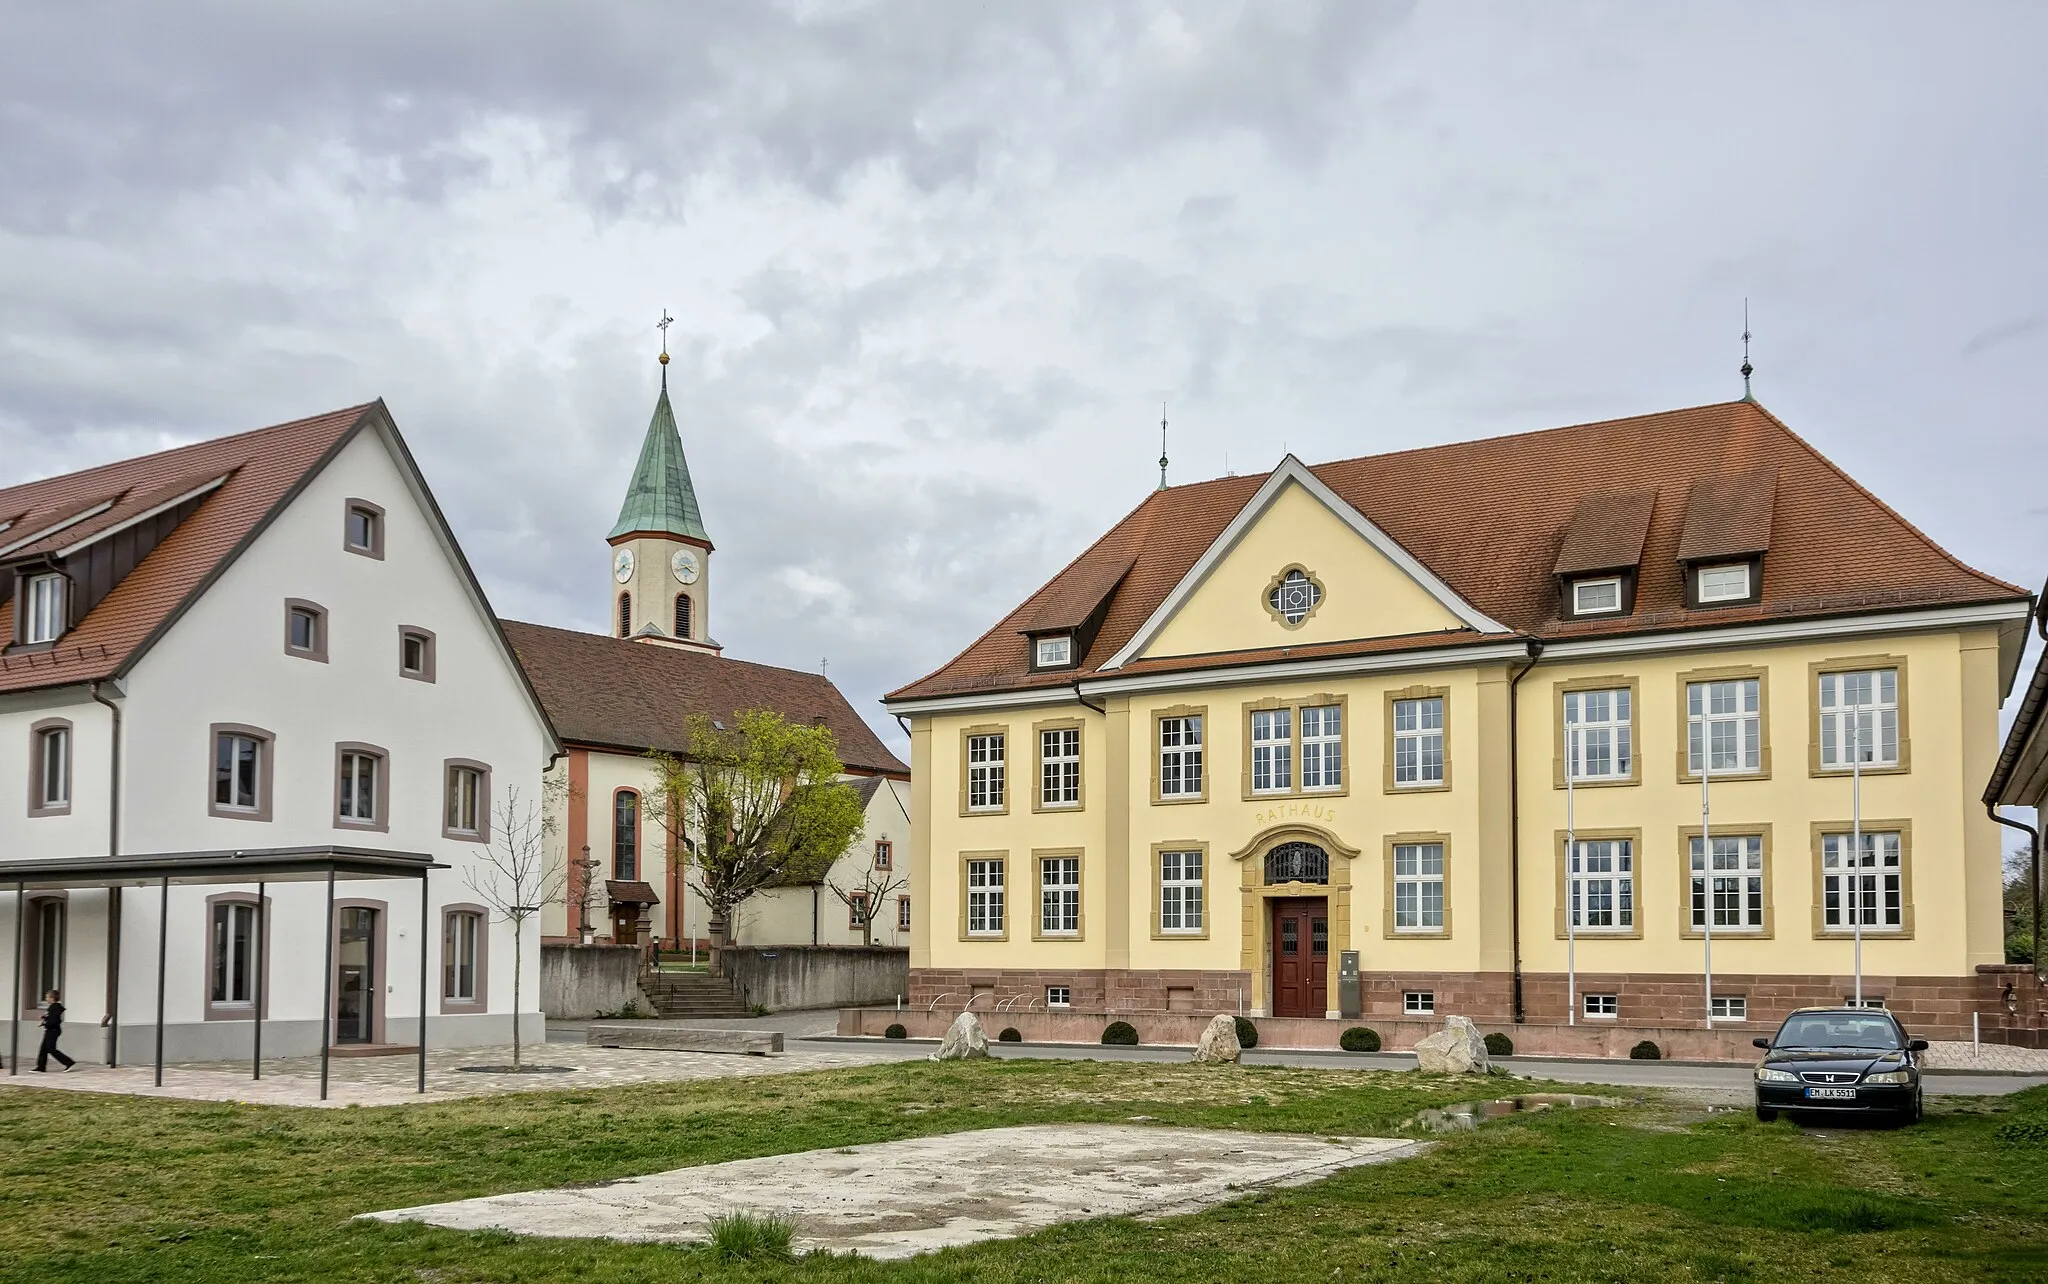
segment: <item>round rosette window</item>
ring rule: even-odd
[[[1291,567],[1275,579],[1267,590],[1266,603],[1272,614],[1289,627],[1297,626],[1315,612],[1323,597],[1323,589],[1319,582],[1299,567]]]

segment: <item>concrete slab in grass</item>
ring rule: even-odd
[[[1348,1167],[1407,1157],[1426,1149],[1426,1143],[1377,1138],[1322,1138],[1236,1131],[1119,1125],[1040,1125],[993,1129],[707,1165],[595,1185],[532,1191],[364,1215],[387,1222],[414,1221],[460,1230],[499,1229],[526,1235],[666,1242],[702,1241],[710,1218],[738,1210],[786,1218],[796,1225],[798,1251],[820,1249],[888,1260],[982,1240],[1020,1236],[1062,1222],[1109,1216],[1159,1217],[1197,1211],[1260,1187],[1304,1184]]]
[[[617,1023],[589,1025],[586,1035],[586,1045],[613,1048],[763,1055],[784,1052],[784,1035],[778,1031],[681,1027],[655,1024]]]

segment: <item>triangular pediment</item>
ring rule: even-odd
[[[1456,631],[1507,633],[1506,627],[1484,615],[1291,455],[1287,457],[1121,651],[1103,667],[1112,670],[1135,659],[1224,653]],[[1283,600],[1276,605],[1272,590],[1284,585]]]

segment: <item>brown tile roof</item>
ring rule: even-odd
[[[1775,468],[1761,467],[1726,476],[1703,477],[1692,483],[1687,500],[1685,520],[1676,553],[1678,562],[1691,563],[1715,559],[1744,557],[1769,552],[1778,475]]]
[[[692,712],[725,718],[750,709],[767,708],[798,722],[822,721],[834,734],[842,762],[856,771],[908,774],[909,768],[885,746],[824,676],[725,658],[707,651],[642,642],[513,621],[501,623],[559,735],[565,742],[637,753],[652,747],[675,753],[687,751],[686,719]]]
[[[0,653],[0,693],[110,678],[122,673],[315,470],[378,405],[371,403],[0,490],[0,513],[24,513],[9,532],[0,533],[0,546],[50,524],[50,520],[116,498],[116,507],[35,545],[62,548],[227,472],[229,480],[210,495],[51,650]],[[0,603],[0,638],[13,638],[15,602]]]
[[[1974,570],[1952,557],[1755,403],[1736,402],[1333,462],[1313,467],[1316,475],[1486,615],[1527,636],[1562,639],[1753,623],[1914,607],[2007,601],[2026,596],[2024,590]],[[1058,576],[941,669],[892,693],[893,700],[1070,684],[1094,671],[1128,641],[1266,480],[1254,474],[1155,491]],[[1761,470],[1777,474],[1760,604],[1688,611],[1677,556],[1689,496],[1695,483]],[[1643,544],[1634,612],[1629,617],[1560,621],[1554,574],[1569,526],[1588,497],[1632,491],[1656,494]],[[1064,594],[1063,578],[1132,558],[1088,653],[1076,671],[1032,676],[1021,623]],[[1208,657],[1202,666],[1179,660],[1128,664],[1120,673],[1138,673],[1143,665],[1199,667],[1283,658],[1276,650]],[[1758,511],[1740,506],[1727,524],[1738,537],[1754,538]],[[1461,631],[1406,640],[1398,645],[1437,646],[1480,638]],[[1335,654],[1365,653],[1389,644],[1377,639],[1327,648]]]
[[[1574,575],[1589,572],[1634,569],[1639,563],[1657,498],[1655,490],[1639,490],[1589,495],[1582,499],[1565,532],[1553,570],[1558,575]]]

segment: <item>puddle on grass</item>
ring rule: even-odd
[[[1616,1104],[1607,1098],[1569,1094],[1527,1094],[1508,1098],[1457,1103],[1443,1107],[1419,1111],[1411,1122],[1429,1132],[1473,1131],[1482,1122],[1521,1114],[1538,1112],[1554,1108],[1579,1109]]]

